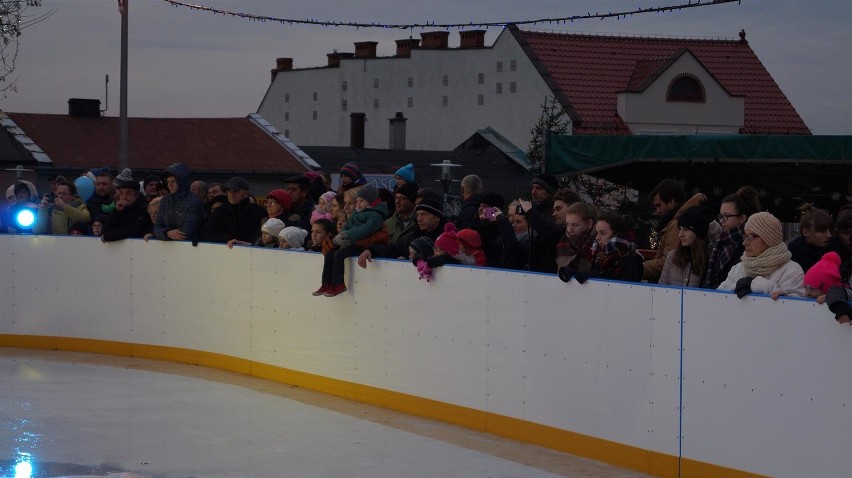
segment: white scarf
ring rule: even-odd
[[[789,261],[792,255],[788,249],[786,243],[782,242],[767,249],[759,255],[755,257],[749,257],[744,254],[741,258],[744,271],[747,277],[767,276],[773,273]]]

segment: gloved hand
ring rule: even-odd
[[[578,283],[583,284],[588,280],[589,276],[587,271],[576,271],[574,275],[575,279]]]
[[[735,287],[735,292],[738,298],[742,298],[747,294],[752,292],[751,287],[752,281],[755,279],[752,277],[743,277],[738,280]]]
[[[423,260],[419,260],[416,265],[419,275],[419,279],[424,279],[428,282],[431,282],[432,276],[432,270],[430,266]]]
[[[565,266],[558,269],[558,275],[561,280],[566,283],[570,281],[572,277],[574,277],[577,272],[576,269],[570,266]]]

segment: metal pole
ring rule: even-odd
[[[119,163],[119,171],[128,167],[128,142],[127,107],[128,58],[128,16],[129,0],[125,0],[121,12],[121,55],[120,78],[120,140]]]

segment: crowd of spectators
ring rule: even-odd
[[[843,206],[835,217],[807,203],[802,208],[798,236],[785,243],[781,221],[762,209],[757,191],[747,185],[714,204],[701,192],[688,198],[682,182],[664,178],[647,198],[659,219],[652,233],[653,250],[639,250],[632,217],[600,208],[571,189],[560,187],[556,176],[537,174],[530,184],[530,198],[508,198],[489,191],[476,174],[461,179],[461,206],[456,216],[445,215],[443,195],[428,187],[418,187],[413,164],[398,169],[393,192],[370,185],[356,163],[348,163],[339,170],[340,188],[333,192],[329,174],[313,171],[284,179],[282,188],[270,190],[259,204],[245,179],[236,175],[224,184],[193,181],[187,167],[176,162],[157,175],[135,180],[129,168],[114,176],[108,168],[95,168],[71,182],[60,175],[50,179],[51,192],[40,196],[32,183],[19,180],[7,190],[8,207],[0,214],[0,231],[10,233],[98,236],[104,243],[128,239],[204,242],[308,251],[324,254],[320,286],[312,295],[330,297],[345,293],[344,264],[350,256],[364,269],[375,258],[410,259],[420,279],[435,281],[435,269],[448,264],[521,270],[557,275],[563,282],[582,284],[592,278],[733,291],[740,298],[752,293],[806,297],[825,303],[840,323],[850,323],[852,292],[852,205]],[[32,213],[32,225],[23,226],[14,219],[22,210]]]

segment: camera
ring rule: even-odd
[[[57,198],[56,194],[51,192],[44,195],[44,197],[48,203],[54,203]]]
[[[517,204],[516,207],[515,213],[518,215],[524,216],[525,214],[525,212],[521,204]]]

